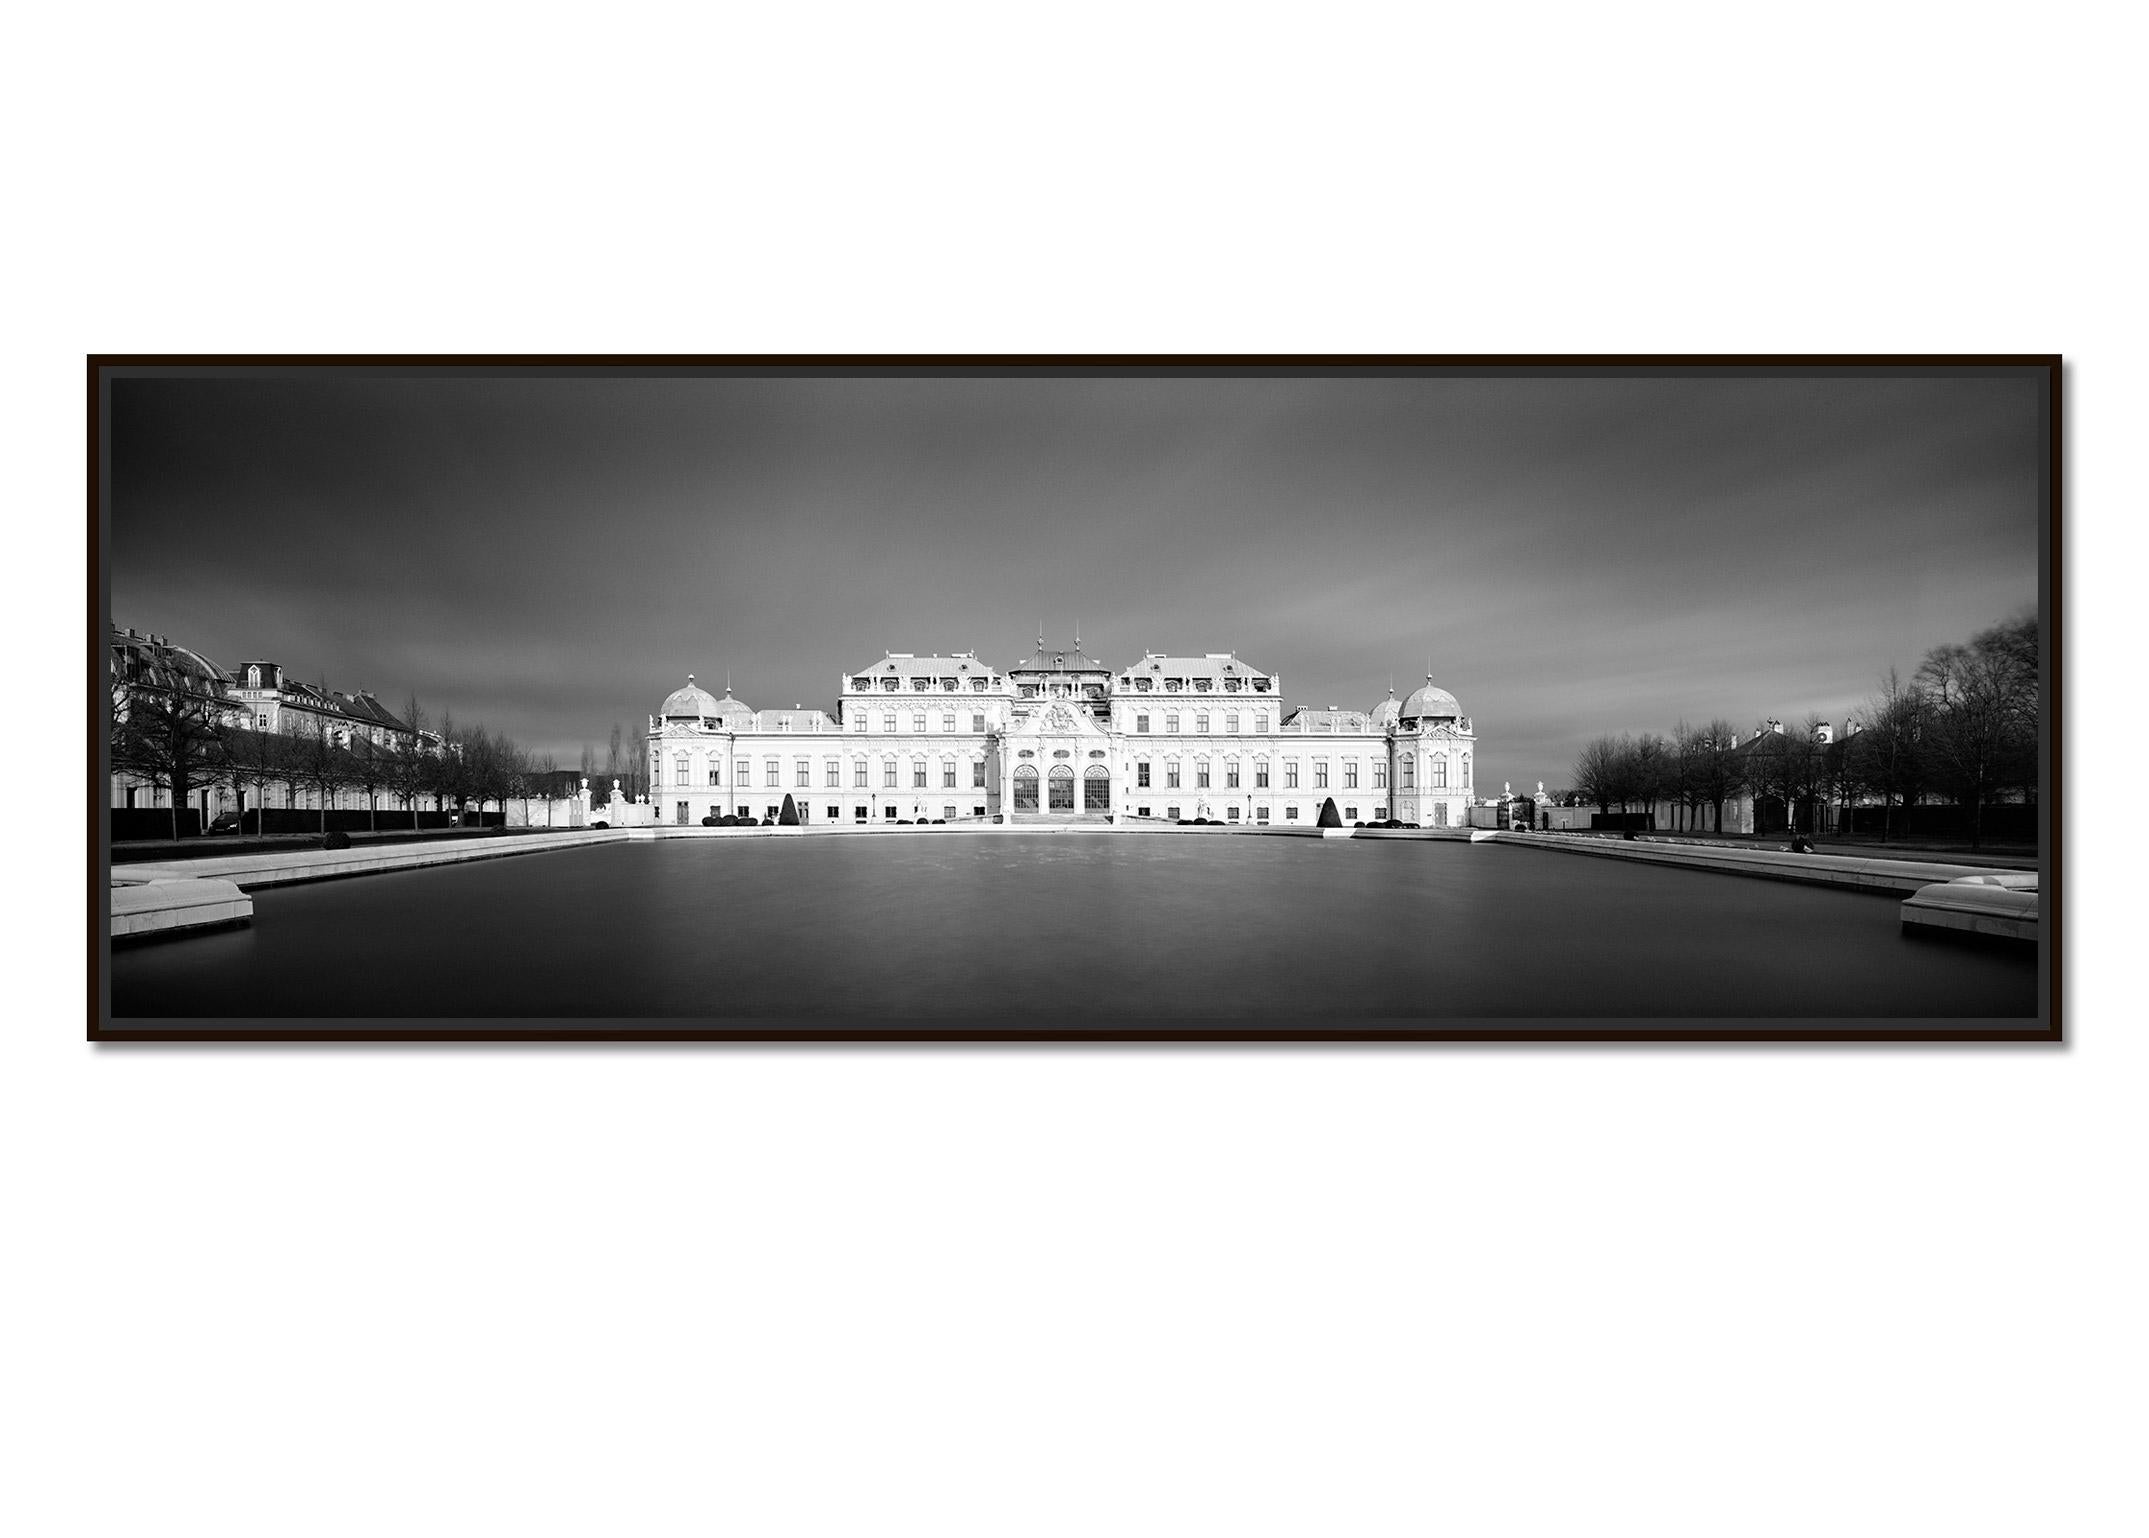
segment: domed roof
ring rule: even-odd
[[[1400,708],[1400,718],[1407,720],[1429,717],[1459,717],[1461,713],[1459,702],[1452,694],[1429,683],[1412,693]]]
[[[1376,729],[1386,729],[1395,723],[1401,711],[1401,704],[1391,693],[1389,697],[1374,707],[1368,714],[1371,725]]]
[[[662,718],[692,718],[721,715],[722,707],[717,699],[695,685],[691,673],[686,686],[666,696],[659,713]]]

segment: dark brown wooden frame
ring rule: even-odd
[[[88,1038],[98,1042],[403,1042],[1108,1043],[1307,1044],[1461,1042],[1486,1043],[2061,1043],[2064,946],[2062,492],[2065,444],[2060,355],[1142,356],[661,356],[112,355],[88,358],[88,906]],[[260,1026],[188,1025],[154,1029],[115,1027],[109,1015],[109,772],[103,724],[109,617],[109,554],[105,530],[106,385],[116,373],[206,374],[319,369],[521,374],[547,370],[667,372],[733,370],[826,374],[1028,371],[1059,373],[1358,373],[1423,371],[1466,373],[1920,373],[2037,369],[2047,375],[2045,521],[2040,578],[2043,673],[2040,812],[2041,1022],[2034,1026],[1976,1029],[1940,1022],[1924,1028],[1898,1021],[1770,1020],[1744,1028],[1721,1023],[1579,1026],[1570,1021],[1324,1026],[979,1027],[910,1022],[896,1028],[773,1025],[767,1022],[604,1027],[581,1021],[528,1020],[483,1028],[468,1020],[339,1021],[317,1029],[273,1021]]]

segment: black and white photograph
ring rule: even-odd
[[[1801,1034],[2048,1039],[2057,1032],[2053,638],[2058,360],[1274,361],[1060,359],[824,365],[798,361],[98,361],[99,817],[109,950],[101,1033],[317,1032],[1218,1037]]]

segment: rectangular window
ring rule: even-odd
[[[956,715],[951,712],[944,712],[942,716],[942,732],[951,734],[956,731]]]
[[[956,788],[956,766],[951,760],[943,763],[943,779],[942,788]]]
[[[913,788],[921,789],[926,787],[926,765],[921,759],[913,762]]]
[[[1168,806],[1165,815],[1168,820],[1176,821],[1180,819],[1181,808],[1177,806]]]
[[[1210,788],[1210,766],[1206,760],[1197,762],[1196,771],[1196,788]]]
[[[927,730],[927,718],[924,712],[914,712],[912,716],[912,729],[914,734],[924,734]]]
[[[1329,766],[1327,760],[1316,760],[1314,765],[1315,777],[1315,788],[1326,789],[1329,785]]]
[[[896,715],[892,712],[882,712],[882,732],[891,734],[896,731]]]
[[[861,822],[866,821],[868,817],[868,808],[863,805],[858,805],[854,807],[854,820]]]
[[[1147,760],[1138,762],[1136,766],[1137,776],[1137,787],[1142,788],[1151,788],[1151,765]]]
[[[811,783],[810,768],[810,760],[799,759],[795,761],[795,788],[810,788]]]
[[[1269,718],[1265,712],[1255,714],[1255,730],[1257,734],[1266,734],[1269,730]]]
[[[864,732],[868,726],[868,712],[858,711],[851,716],[851,727],[854,732]]]
[[[735,761],[735,785],[740,788],[746,788],[750,786],[750,761],[742,758]]]
[[[1435,758],[1431,762],[1431,770],[1430,783],[1434,788],[1445,788],[1447,781],[1447,761],[1443,758]]]
[[[1226,788],[1237,789],[1240,785],[1240,764],[1236,761],[1228,761],[1226,765]]]
[[[825,788],[841,788],[841,765],[839,760],[832,759],[825,761]]]
[[[1385,789],[1387,785],[1387,765],[1385,761],[1375,761],[1372,766],[1372,788],[1379,789]]]
[[[1240,718],[1236,713],[1226,714],[1225,723],[1225,730],[1228,735],[1238,736]]]
[[[1353,823],[1358,822],[1358,809],[1354,806],[1350,806],[1343,809],[1341,815],[1344,820]]]
[[[826,820],[832,823],[840,821],[840,805],[827,805],[826,810]]]
[[[769,789],[780,788],[781,783],[780,770],[780,760],[771,758],[765,761],[765,771],[764,786]]]
[[[1135,718],[1135,731],[1139,734],[1148,734],[1150,730],[1150,716],[1146,713],[1138,713]]]
[[[712,759],[709,764],[708,775],[708,784],[713,787],[720,785],[720,760]]]
[[[1169,735],[1178,735],[1180,730],[1180,716],[1176,713],[1167,713],[1165,719],[1165,733]]]
[[[1266,806],[1261,806],[1256,808],[1256,821],[1259,823],[1268,823],[1270,815],[1270,809]]]
[[[943,807],[943,819],[951,821],[956,818],[957,812],[954,806],[951,805]]]
[[[689,762],[686,756],[680,755],[675,762],[675,773],[674,784],[683,787],[691,784]]]
[[[1343,764],[1344,782],[1344,789],[1358,789],[1359,771],[1359,763],[1355,760],[1348,760]]]
[[[1205,711],[1196,715],[1196,721],[1195,730],[1197,734],[1207,734],[1210,729],[1210,717]]]
[[[981,759],[972,763],[972,788],[984,788],[986,784],[986,766]]]
[[[884,788],[891,789],[897,788],[897,766],[893,758],[884,762],[884,771],[883,782]]]
[[[1298,820],[1298,807],[1294,805],[1284,807],[1285,820],[1290,821],[1294,821]]]
[[[1175,761],[1168,761],[1166,765],[1166,788],[1181,788],[1181,766]]]
[[[1232,806],[1227,809],[1227,821],[1232,822],[1236,822],[1240,820],[1240,808],[1236,806]]]
[[[1285,775],[1284,788],[1295,789],[1299,788],[1299,765],[1297,760],[1287,760],[1284,765]]]
[[[971,729],[972,733],[982,735],[986,730],[986,716],[982,713],[973,713]]]
[[[1265,760],[1256,762],[1255,769],[1255,789],[1267,789],[1270,783],[1269,766]]]
[[[256,723],[256,729],[262,731],[267,731],[269,727],[269,718],[267,714],[263,713],[256,715],[255,719]]]
[[[862,759],[854,761],[853,787],[861,789],[867,788],[869,783],[867,762]]]

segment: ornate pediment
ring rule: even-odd
[[[1039,737],[1109,738],[1109,732],[1080,703],[1044,702],[1025,703],[1029,704],[1028,714],[1010,720],[1008,736]]]

